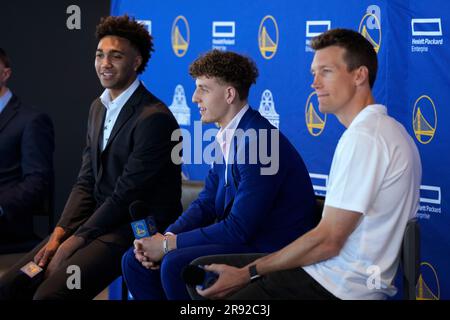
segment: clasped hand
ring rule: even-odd
[[[152,236],[134,240],[134,251],[135,257],[144,267],[148,269],[155,270],[159,269],[159,263],[164,255],[163,246],[164,237],[161,233],[157,233]]]

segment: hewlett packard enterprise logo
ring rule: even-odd
[[[235,21],[213,21],[212,26],[212,49],[227,50],[228,46],[236,45],[235,44],[236,25]]]
[[[305,37],[306,35],[305,46],[305,52],[313,52],[312,48],[310,47],[311,39],[331,29],[331,21],[329,20],[309,20],[307,21],[306,22],[306,32]]]
[[[420,185],[420,204],[419,209],[416,216],[420,219],[430,220],[434,216],[438,216],[443,214],[441,204],[442,195],[441,186]]]
[[[411,20],[411,33],[412,35],[411,52],[416,53],[424,53],[429,52],[430,48],[442,46],[444,43],[441,18],[416,18]]]

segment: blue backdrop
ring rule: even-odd
[[[191,142],[191,148],[185,145],[185,162],[194,162],[195,145],[194,133],[214,126],[202,127],[194,123],[200,119],[197,106],[190,101],[196,85],[187,72],[189,64],[202,53],[213,48],[236,51],[252,57],[258,65],[260,76],[249,97],[250,104],[280,128],[296,147],[305,161],[318,194],[326,194],[326,185],[334,149],[344,129],[332,115],[326,116],[319,112],[317,99],[310,86],[312,78],[309,72],[313,54],[308,45],[311,38],[330,28],[342,27],[357,30],[371,41],[378,53],[379,70],[374,92],[377,101],[387,105],[390,114],[403,123],[415,140],[422,157],[423,173],[419,218],[422,230],[422,253],[421,276],[417,289],[417,299],[450,299],[450,258],[450,242],[448,206],[449,171],[450,155],[449,146],[450,110],[445,108],[450,100],[450,74],[447,69],[450,58],[449,35],[450,1],[440,0],[369,0],[324,0],[320,1],[278,0],[180,1],[112,0],[112,15],[128,14],[145,23],[154,38],[155,51],[145,72],[141,77],[147,87],[171,108],[185,132],[185,141]],[[189,179],[204,180],[208,167],[207,163],[184,165],[183,172]]]

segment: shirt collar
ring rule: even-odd
[[[134,82],[124,91],[115,99],[113,100],[112,101],[109,93],[109,89],[105,90],[100,97],[100,99],[103,104],[106,108],[107,110],[111,109],[122,108],[128,100],[138,87],[140,83],[139,79],[137,77]]]
[[[361,110],[353,120],[349,126],[348,129],[360,122],[364,120],[369,116],[374,113],[382,114],[386,115],[387,113],[387,109],[384,105],[378,104],[373,104],[367,106]]]
[[[4,95],[0,97],[0,113],[4,110],[6,106],[12,97],[12,94],[10,90],[8,89],[6,89],[6,91]]]
[[[216,136],[217,141],[221,144],[224,140],[226,137],[227,142],[230,141],[234,132],[238,126],[243,116],[249,108],[249,104],[246,104],[233,118],[227,125],[225,128],[220,128],[220,129]]]

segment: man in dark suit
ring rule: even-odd
[[[29,254],[0,280],[0,298],[69,299],[83,299],[92,298],[120,275],[120,258],[133,241],[128,210],[130,203],[137,200],[145,201],[159,228],[165,229],[181,212],[181,168],[171,158],[171,151],[177,142],[171,140],[172,132],[180,128],[169,109],[140,83],[137,77],[145,68],[153,50],[152,39],[145,27],[127,16],[104,18],[97,27],[98,44],[95,61],[96,71],[102,85],[106,90],[91,106],[88,122],[86,147],[83,152],[81,168],[76,182],[68,199],[60,220],[51,236]],[[18,269],[32,259],[45,269],[44,281],[18,289]],[[81,289],[70,290],[67,286],[68,267],[73,265],[79,267]]]
[[[0,48],[0,243],[4,244],[33,239],[33,213],[46,210],[46,201],[50,200],[53,177],[53,166],[54,134],[51,119],[45,114],[33,108],[24,105],[5,85],[11,74],[11,68],[9,59],[4,50]]]
[[[157,234],[149,238],[135,240],[135,248],[131,248],[124,256],[122,263],[123,273],[131,293],[137,299],[190,299],[181,276],[184,267],[199,256],[213,254],[256,252],[274,252],[316,225],[318,218],[315,214],[315,199],[310,178],[301,157],[287,138],[256,111],[249,107],[247,99],[250,86],[255,83],[258,72],[254,63],[246,57],[235,53],[213,50],[196,60],[190,67],[190,73],[196,80],[196,89],[192,100],[198,104],[202,122],[219,124],[221,128],[216,137],[218,156],[205,180],[205,188],[178,220],[167,229],[165,235]],[[266,162],[261,155],[268,155]]]

